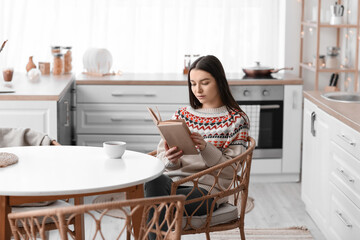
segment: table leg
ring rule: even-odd
[[[7,217],[8,213],[12,212],[11,211],[11,208],[9,204],[9,197],[7,196],[0,196],[0,240],[10,240],[11,236],[11,233],[10,224]]]
[[[85,238],[84,227],[85,229],[84,222],[84,215],[82,214],[80,215],[75,216],[75,227],[74,225],[75,231],[75,239],[78,240],[84,240]],[[74,204],[76,205],[80,205],[84,204],[84,198],[82,197],[75,197],[74,200]]]
[[[135,239],[138,239],[139,235],[141,221],[142,215],[142,208],[138,208],[140,209],[134,213],[132,217],[132,222],[134,227],[134,231]],[[143,184],[141,184],[136,186],[135,186],[132,191],[127,191],[126,194],[126,198],[128,199],[143,198],[144,196],[144,188]]]

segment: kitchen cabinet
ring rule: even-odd
[[[144,85],[140,86],[130,85],[77,85],[77,105],[76,109],[77,115],[77,145],[102,146],[103,141],[116,140],[121,140],[127,142],[127,149],[143,152],[149,152],[156,149],[157,145],[160,140],[160,135],[146,107],[158,108],[163,119],[167,119],[171,118],[177,109],[181,106],[187,105],[188,90],[187,86],[158,86]]]
[[[330,168],[330,181],[332,189],[331,194],[331,204],[329,230],[329,239],[339,240],[342,239],[357,239],[360,235],[360,147],[360,133],[356,131],[339,121],[334,121],[334,134],[330,141],[330,159],[331,163]]]
[[[283,132],[283,153],[281,167],[281,173],[294,177],[293,181],[299,181],[300,174],[301,156],[301,135],[302,115],[303,98],[302,95],[303,85],[284,85],[284,109]]]
[[[304,103],[303,126],[303,144],[302,167],[302,178],[301,195],[306,207],[307,211],[317,224],[322,231],[325,231],[327,224],[329,207],[328,200],[330,195],[329,190],[328,173],[329,175],[329,150],[330,126],[331,118],[314,104],[305,99]]]
[[[360,234],[360,147],[360,133],[324,111],[311,101],[305,99],[304,104],[303,139],[302,184],[301,195],[306,207],[306,210],[327,238],[336,240],[345,239],[357,239]]]
[[[186,81],[174,86],[175,80],[164,83],[161,79],[156,82],[148,80],[149,84],[145,84],[143,79],[138,80],[100,79],[92,80],[86,79],[86,84],[77,79],[76,94],[77,98],[76,113],[76,133],[77,145],[101,146],[104,141],[116,140],[127,141],[127,149],[143,152],[149,152],[157,148],[160,137],[158,130],[154,124],[151,117],[146,108],[148,106],[153,108],[158,107],[163,119],[169,119],[179,107],[188,105],[188,89]],[[265,156],[253,158],[252,171],[253,176],[257,175],[257,181],[299,181],[300,177],[302,102],[302,85],[298,84],[279,85],[283,88],[283,128],[282,155],[276,158]],[[243,94],[238,85],[248,82],[234,80],[230,87],[235,97],[241,100]],[[126,78],[133,79],[131,75]]]
[[[56,139],[60,143],[64,145],[71,145],[73,142],[73,111],[72,107],[73,103],[73,94],[74,82],[71,75],[55,77],[51,75],[42,77],[39,83],[31,83],[24,74],[16,73],[12,82],[12,86],[15,90],[15,93],[0,94],[0,126],[7,128],[29,128],[46,133],[52,138]]]
[[[345,80],[353,83],[353,91],[357,92],[359,83],[358,76],[359,41],[357,39],[359,35],[360,17],[359,10],[360,0],[349,0],[358,6],[351,9],[345,9],[349,6],[345,6],[344,16],[340,17],[343,23],[332,25],[326,17],[325,14],[330,11],[330,3],[323,0],[317,0],[317,5],[313,6],[312,10],[312,21],[310,21],[309,13],[311,9],[310,4],[314,2],[310,0],[302,0],[301,31],[300,62],[300,71],[299,75],[301,78],[304,70],[314,72],[314,89],[319,91],[320,80],[320,73],[335,73],[342,74],[340,78],[345,79],[353,79],[351,80]],[[331,40],[333,46],[339,47],[344,46],[348,47],[347,52],[346,54],[344,49],[339,50],[344,53],[338,60],[340,61],[339,67],[335,67],[321,66],[318,61],[313,61],[313,56],[318,60],[320,55],[324,55],[326,50],[324,44],[325,39],[327,41]],[[316,36],[316,41],[315,52],[308,48],[311,44],[307,42],[308,38],[315,34]],[[350,13],[356,17],[352,24],[347,19]],[[335,30],[328,36],[324,37],[324,30]],[[353,38],[354,46],[348,46],[349,38]],[[341,5],[343,1],[340,0],[336,2]],[[326,85],[329,83],[323,83],[320,85]],[[309,57],[309,51],[312,52]],[[321,78],[326,80],[326,78]]]
[[[58,132],[57,129],[57,101],[0,101],[0,127],[21,128],[29,128],[46,133],[52,137],[56,137]]]

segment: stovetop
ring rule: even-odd
[[[231,81],[238,80],[248,80],[248,81],[252,80],[256,81],[257,80],[283,80],[287,77],[284,76],[284,74],[275,73],[265,76],[261,76],[251,77],[243,73],[226,73],[227,80]]]
[[[253,77],[246,75],[245,75],[241,78],[244,79],[280,79],[272,76],[273,75],[263,76],[259,76]]]

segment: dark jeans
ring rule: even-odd
[[[171,191],[171,186],[172,182],[171,178],[166,175],[162,175],[157,178],[149,182],[145,183],[144,189],[145,191],[145,197],[154,197],[170,195]],[[209,199],[207,204],[205,201],[196,212],[194,215],[198,216],[202,215],[206,215],[211,206],[213,199]],[[202,193],[197,189],[190,194],[187,198],[187,200],[197,198],[207,194],[208,193],[205,189],[201,188]],[[190,204],[185,205],[185,209],[188,214],[192,214],[201,203],[202,202],[195,202]],[[193,187],[180,186],[176,192],[177,195],[181,194],[186,196],[192,191]],[[164,217],[165,212],[161,212],[159,221],[162,222]],[[156,239],[155,235],[153,234],[149,236],[149,239]],[[151,219],[153,215],[153,212],[150,212],[149,219]],[[168,226],[164,226],[162,230],[166,231]],[[216,211],[216,205],[214,209]]]

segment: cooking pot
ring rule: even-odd
[[[281,70],[293,70],[293,67],[287,67],[276,69],[268,67],[261,66],[260,63],[261,62],[256,62],[256,66],[254,67],[247,68],[243,68],[243,71],[247,76],[252,77],[261,77],[270,76],[271,74],[272,73],[276,73]]]

